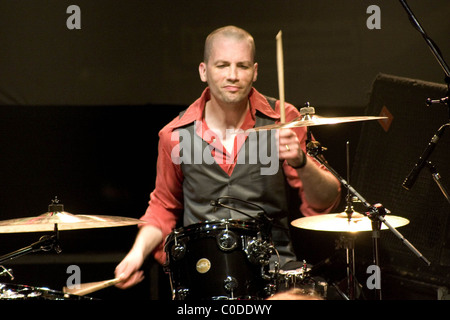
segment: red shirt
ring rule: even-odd
[[[183,211],[183,174],[180,164],[175,164],[172,157],[178,154],[179,141],[175,129],[193,122],[201,123],[201,126],[197,126],[197,133],[210,132],[203,118],[205,104],[210,98],[210,93],[207,87],[202,94],[185,112],[181,117],[176,117],[159,132],[159,138],[156,181],[154,190],[150,195],[149,206],[141,219],[158,228],[162,231],[164,238],[171,233]],[[240,129],[246,130],[254,127],[256,110],[280,122],[279,105],[278,100],[274,111],[265,97],[253,88],[249,95],[250,109]],[[201,137],[207,142],[213,146],[213,156],[224,171],[230,176],[235,165],[238,152],[245,139],[235,139],[234,150],[231,154],[220,144],[220,139],[214,139],[214,135],[208,134]],[[339,201],[339,197],[329,208],[312,208],[303,197],[304,189],[295,169],[289,166],[285,160],[283,167],[288,183],[294,188],[298,188],[302,203],[300,209],[304,216],[310,216],[330,212]],[[292,105],[285,103],[285,113],[286,123],[300,116],[298,110]],[[306,128],[293,128],[298,136],[304,151],[306,151]],[[154,253],[155,259],[161,263],[165,263],[165,255],[163,251],[163,244],[161,244]],[[317,162],[310,159],[319,166]]]

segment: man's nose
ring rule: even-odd
[[[235,66],[231,65],[228,70],[229,71],[227,76],[230,81],[237,81],[239,77],[238,74],[238,68]]]

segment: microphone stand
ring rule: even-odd
[[[443,70],[445,75],[445,81],[447,85],[447,96],[440,99],[434,99],[428,98],[426,102],[428,106],[435,104],[443,104],[449,107],[450,83],[450,69],[448,65],[445,61],[440,50],[433,40],[429,37],[406,2],[406,0],[400,0],[401,4],[407,13],[410,21],[413,26],[422,36],[426,42],[434,56]],[[430,169],[433,179],[437,184],[447,201],[450,203],[450,199],[446,190],[440,181],[440,176],[435,167],[428,160],[428,158],[431,154],[436,144],[446,128],[450,123],[448,122],[439,128],[439,129],[430,142],[417,163],[404,181],[403,186],[405,189],[410,190],[421,170],[425,165]],[[449,119],[450,117],[450,107],[449,109]]]
[[[432,52],[435,57],[443,70],[446,76],[445,80],[448,85],[450,85],[450,69],[443,58],[439,48],[431,38],[427,34],[423,28],[406,2],[406,0],[400,0],[401,5],[403,6],[409,17],[411,23],[421,34]],[[448,96],[447,99],[448,101]]]
[[[450,205],[450,198],[448,193],[446,189],[442,183],[440,181],[441,177],[434,165],[429,161],[426,164],[429,169],[433,179],[436,183],[446,199],[449,203]]]
[[[402,241],[405,246],[409,249],[428,266],[431,264],[404,236],[388,223],[384,217],[388,211],[380,204],[371,205],[344,179],[332,168],[324,158],[322,152],[323,151],[322,147],[318,141],[309,141],[306,147],[308,155],[309,155],[315,159],[322,165],[328,169],[340,182],[352,194],[369,210],[364,213],[372,222],[373,256],[373,262],[375,266],[380,267],[379,256],[379,245],[381,225],[382,223],[387,226],[390,231]],[[381,301],[381,289],[376,288],[376,298]]]

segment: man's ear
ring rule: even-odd
[[[254,71],[253,82],[256,82],[258,74],[258,63],[255,63],[254,66]]]
[[[206,64],[203,62],[201,62],[199,66],[199,72],[200,78],[202,82],[207,82],[206,69]]]

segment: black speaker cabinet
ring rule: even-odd
[[[383,270],[424,282],[447,286],[450,282],[450,254],[449,231],[450,205],[434,180],[428,167],[422,169],[415,183],[410,190],[406,190],[402,184],[439,128],[449,122],[449,110],[447,105],[442,104],[426,105],[427,98],[440,99],[447,95],[447,89],[445,85],[383,74],[379,74],[374,81],[370,100],[366,114],[373,116],[388,116],[387,120],[365,122],[362,127],[361,135],[356,152],[351,178],[351,185],[371,204],[381,203],[391,214],[409,219],[410,224],[396,229],[422,254],[432,263],[428,266],[404,245],[402,241],[389,230],[382,231],[380,242],[380,263]],[[450,129],[440,139],[429,159],[441,177],[441,182],[444,187],[450,189]],[[372,258],[373,248],[369,232],[357,245],[357,256],[368,265]],[[364,206],[355,203],[357,210],[364,210]]]

